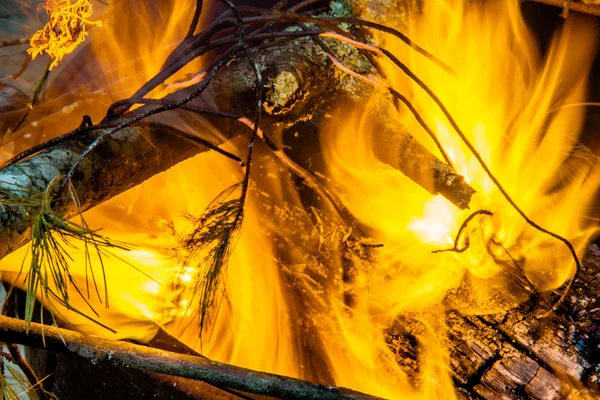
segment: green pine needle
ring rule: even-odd
[[[243,215],[243,206],[241,198],[229,199],[240,185],[236,184],[223,191],[207,208],[203,214],[197,218],[190,217],[194,223],[194,230],[182,240],[181,247],[185,250],[186,256],[183,263],[184,268],[194,260],[201,259],[196,268],[198,272],[190,303],[199,302],[199,319],[200,333],[203,329],[209,313],[216,301],[218,291],[225,275],[227,263],[242,225]]]
[[[28,329],[33,318],[37,292],[42,296],[42,302],[50,303],[55,302],[72,311],[77,313],[109,330],[115,332],[72,305],[69,298],[69,289],[73,287],[85,302],[93,314],[98,315],[89,302],[90,292],[88,270],[99,301],[108,307],[108,292],[102,257],[110,255],[110,249],[129,249],[125,244],[113,241],[91,229],[83,218],[78,200],[72,187],[69,188],[71,199],[80,211],[80,224],[66,220],[52,210],[53,197],[52,190],[55,185],[62,177],[58,176],[54,179],[44,191],[23,187],[19,185],[2,182],[0,189],[0,206],[25,207],[32,219],[30,252],[31,258],[30,267],[25,276],[25,285],[27,289],[24,318]],[[75,242],[83,241],[86,263],[86,294],[84,294],[76,284],[75,277],[71,274],[69,264],[73,261],[69,254],[69,250],[76,247]],[[95,274],[91,264],[90,247],[95,251],[100,261],[104,286],[104,295],[100,294]],[[23,273],[24,264],[20,273]]]

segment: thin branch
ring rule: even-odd
[[[195,9],[191,24],[190,25],[186,38],[189,37],[193,36],[194,33],[198,25],[199,20],[201,13],[203,5],[203,0],[197,0]]]
[[[206,88],[211,81],[223,67],[239,53],[240,50],[238,46],[232,51],[218,60],[211,69],[212,70],[195,91],[185,98],[167,105],[152,109],[140,114],[113,127],[104,132],[96,139],[79,155],[78,159],[74,162],[69,171],[65,176],[61,185],[61,189],[66,188],[67,183],[70,181],[77,168],[84,159],[89,154],[97,147],[107,139],[124,128],[125,128],[150,116],[162,112],[172,110],[186,104],[193,99],[199,96]]]
[[[10,361],[11,361],[20,368],[23,373],[28,380],[31,387],[35,390],[37,395],[40,400],[49,400],[50,398],[45,391],[41,384],[41,380],[37,376],[27,361],[23,358],[19,349],[18,344],[6,344],[11,357],[10,356]]]
[[[0,48],[5,47],[22,45],[27,44],[30,42],[31,37],[25,37],[23,38],[8,40],[0,41]]]
[[[179,354],[130,343],[95,337],[89,337],[69,330],[32,323],[28,335],[24,321],[0,315],[0,340],[60,353],[76,355],[96,363],[101,362],[116,366],[166,374],[202,381],[217,386],[240,390],[251,393],[279,398],[338,400],[342,399],[366,399],[373,400],[379,398],[345,388],[318,384],[284,376],[256,371],[206,359],[201,357]],[[46,345],[44,346],[42,335],[42,328]]]
[[[464,230],[468,225],[472,219],[479,215],[493,216],[493,213],[487,210],[477,210],[468,216],[463,222],[455,238],[454,245],[452,248],[436,250],[432,251],[432,253],[451,252],[461,253],[465,251],[469,248],[469,244],[468,237],[465,241],[465,247],[459,247],[461,237]]]

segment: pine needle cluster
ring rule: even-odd
[[[108,307],[108,293],[103,258],[110,254],[110,249],[129,249],[125,244],[113,241],[90,228],[81,214],[79,223],[68,220],[53,211],[52,206],[54,198],[52,194],[54,186],[63,177],[59,176],[52,181],[44,191],[12,183],[0,182],[0,207],[24,207],[32,220],[31,237],[28,254],[24,260],[19,277],[26,270],[24,280],[27,293],[24,318],[28,326],[33,318],[37,294],[48,304],[58,304],[87,318],[103,326],[85,313],[71,305],[70,297],[73,289],[86,302],[91,312],[97,315],[89,301],[91,297],[90,288],[90,279],[99,301]],[[70,264],[74,261],[68,252],[76,248],[78,243],[82,243],[84,247],[86,288],[84,293],[76,281],[76,277],[71,272]],[[100,286],[92,265],[92,252],[95,252],[100,263],[104,294],[100,294]],[[77,197],[72,187],[68,189],[70,198],[81,212]],[[23,268],[30,257],[30,264],[28,269]],[[42,320],[44,315],[40,313]]]
[[[205,325],[211,308],[216,303],[217,293],[223,280],[227,264],[242,224],[243,216],[243,205],[240,197],[231,199],[234,192],[239,188],[241,184],[235,184],[225,190],[211,203],[200,217],[188,217],[195,224],[192,232],[181,240],[180,246],[184,251],[185,256],[182,264],[185,268],[194,262],[199,263],[195,269],[197,273],[191,295],[190,304],[199,304],[198,314],[199,318],[200,333]]]

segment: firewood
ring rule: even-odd
[[[63,353],[73,353],[94,363],[104,363],[200,380],[218,386],[241,390],[252,393],[283,398],[310,399],[377,399],[376,397],[344,388],[326,386],[293,378],[246,369],[195,356],[179,354],[125,342],[88,336],[64,329],[32,323],[28,334],[25,322],[10,317],[0,316],[0,341],[8,343],[17,343],[32,347]]]
[[[394,109],[390,107],[390,103],[380,99],[373,112],[373,140],[378,143],[374,146],[375,155],[380,160],[401,171],[408,177],[433,194],[441,194],[461,209],[468,208],[471,197],[476,191],[465,182],[463,177],[455,172],[449,165],[440,160],[430,152],[419,142],[414,138],[406,128],[396,122],[398,118]]]
[[[124,128],[105,142],[88,156],[72,178],[72,183],[81,203],[81,212],[91,208],[192,156],[207,149],[202,146],[194,146],[175,129],[164,125],[144,124]],[[260,52],[257,58],[266,83],[263,118],[264,124],[292,123],[308,116],[324,101],[330,100],[338,86],[334,83],[337,71],[321,52],[306,40],[304,45],[276,47]],[[393,122],[394,127],[387,130],[399,142],[393,146],[399,151],[392,155],[382,154],[384,160],[404,173],[417,183],[433,193],[439,192],[462,209],[467,205],[473,190],[465,181],[413,139],[408,142],[401,139],[410,137],[399,123]],[[15,184],[25,187],[34,187],[43,191],[56,176],[64,175],[91,143],[117,120],[104,120],[106,128],[89,130],[65,139],[38,153],[32,152],[30,157],[0,170],[0,185],[9,192]],[[252,117],[252,96],[254,92],[251,68],[244,59],[233,62],[217,76],[206,94],[188,104],[188,108],[201,107]],[[0,211],[3,223],[0,232],[0,258],[27,243],[31,209],[7,206]],[[216,117],[209,119],[231,138],[248,131],[246,126]],[[74,216],[77,211],[72,204],[63,201],[56,204],[56,212],[68,218]],[[183,89],[167,97],[164,101],[176,101],[189,95],[190,89]],[[136,110],[137,115],[156,106],[148,105]],[[55,193],[56,198],[63,198],[65,194]]]
[[[536,301],[532,300],[503,313],[480,316],[463,314],[456,310],[447,310],[446,323],[449,329],[447,344],[450,351],[450,365],[459,398],[469,399],[478,398],[491,399],[554,399],[571,398],[594,399],[600,395],[600,373],[597,360],[598,344],[600,340],[600,308],[595,294],[600,290],[600,248],[592,243],[584,258],[584,269],[573,285],[573,295],[566,300],[561,311],[545,319],[537,319],[535,313]],[[418,323],[405,317],[390,329],[390,347],[402,349],[399,356],[413,362],[403,362],[409,376],[418,376]]]

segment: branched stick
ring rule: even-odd
[[[90,337],[68,330],[32,323],[28,335],[24,321],[0,315],[0,341],[15,343],[65,354],[74,354],[95,363],[102,362],[117,366],[165,374],[203,381],[218,387],[224,387],[267,396],[282,398],[338,400],[343,399],[378,399],[376,397],[344,388],[322,385],[284,376],[256,371],[206,359],[201,357],[179,354],[155,349],[135,344],[96,337]],[[42,343],[45,338],[46,346]]]

